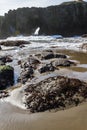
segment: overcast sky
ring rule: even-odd
[[[57,5],[65,1],[71,1],[69,0],[0,0],[0,15],[4,15],[4,13],[8,12],[9,9],[17,9],[19,7],[33,7],[31,6],[36,7],[44,7],[52,5]]]

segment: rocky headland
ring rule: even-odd
[[[61,4],[56,6],[52,6],[45,8],[33,8],[35,7],[29,8],[19,8],[16,10],[9,10],[8,13],[5,14],[5,16],[0,17],[0,37],[2,38],[14,35],[14,36],[22,34],[23,35],[29,35],[34,34],[35,30],[39,27],[40,28],[39,33],[40,34],[46,35],[50,35],[59,34],[63,36],[70,36],[86,34],[87,32],[87,2],[83,1],[74,1],[70,2],[65,2]]]

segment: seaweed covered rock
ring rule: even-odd
[[[0,89],[4,89],[9,86],[13,85],[14,81],[14,68],[8,65],[2,65],[4,66],[0,66]]]
[[[27,85],[27,88],[25,90],[25,97],[26,101],[25,103],[28,109],[30,109],[31,112],[39,112],[43,111],[57,108],[58,110],[63,109],[64,109],[69,106],[69,107],[72,106],[76,106],[87,98],[87,83],[83,82],[78,79],[69,78],[61,76],[54,76],[56,77],[51,77],[39,82],[35,84]]]

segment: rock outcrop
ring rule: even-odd
[[[53,109],[58,108],[58,110],[67,108],[68,107],[72,106],[76,106],[83,101],[85,101],[86,98],[87,100],[87,83],[85,83],[77,79],[74,79],[61,76],[57,76],[55,77],[51,77],[42,81],[39,82],[35,84],[27,85],[27,88],[25,90],[25,95],[26,95],[25,97],[26,101],[25,103],[28,109],[30,109],[31,112],[39,112],[47,110],[49,110]]]
[[[13,41],[2,41],[1,40],[0,45],[9,46],[19,46],[20,48],[24,47],[24,44],[30,44],[30,42],[22,40],[17,40]]]
[[[43,50],[41,55],[41,59],[48,60],[48,59],[57,58],[67,58],[67,56],[63,54],[54,53],[52,50]]]
[[[4,66],[0,66],[0,89],[4,89],[9,86],[13,85],[14,81],[14,71],[13,67],[6,65],[2,65]]]
[[[39,27],[40,28],[39,33],[40,34],[50,35],[55,34],[59,34],[65,36],[69,36],[78,35],[87,34],[87,2],[81,1],[73,1],[71,2],[65,2],[60,5],[47,7],[48,8],[33,8],[35,7],[29,8],[20,8],[16,10],[11,10],[7,13],[5,15],[2,19],[1,17],[0,26],[0,37],[7,37],[13,35],[20,35],[18,34],[29,35],[34,34],[35,30]]]

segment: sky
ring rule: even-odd
[[[20,7],[46,7],[52,5],[57,5],[61,3],[67,1],[71,1],[69,0],[0,0],[0,15],[5,15],[3,14],[8,12],[8,10],[12,9],[16,9]]]

